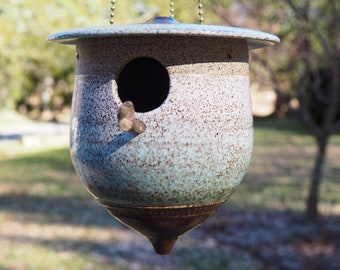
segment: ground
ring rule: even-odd
[[[315,151],[314,141],[294,119],[275,120],[275,119],[255,121],[255,144],[252,162],[243,182],[227,203],[220,208],[216,214],[200,227],[182,237],[175,246],[172,254],[167,256],[156,255],[146,239],[115,221],[88,193],[75,173],[69,157],[67,145],[67,130],[45,133],[28,132],[31,141],[25,143],[23,139],[9,138],[0,142],[0,269],[128,269],[134,270],[143,269],[198,269],[251,269],[260,270],[283,269],[340,270],[340,188],[339,176],[340,135],[334,136],[328,151],[328,156],[321,191],[320,210],[322,214],[319,223],[308,223],[303,218],[304,203],[307,193],[309,177]],[[9,131],[12,121],[4,123],[3,118],[0,122],[0,136]],[[36,125],[22,118],[21,126]],[[53,143],[45,139],[46,135]]]

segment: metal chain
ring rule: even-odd
[[[200,24],[202,24],[204,20],[204,16],[203,18],[204,12],[204,7],[202,1],[203,0],[198,0],[198,12],[199,18],[198,20]],[[110,20],[110,24],[114,24],[115,14],[116,6],[115,8],[116,2],[116,0],[111,0],[111,7]],[[174,2],[171,0],[170,1],[170,17],[174,18],[174,14],[175,10],[174,6],[175,6]]]
[[[174,5],[175,5],[173,1],[170,0],[170,17],[173,18],[174,18],[174,14],[175,10]]]
[[[111,8],[110,19],[110,23],[111,25],[114,24],[115,12],[116,7],[115,9],[116,0],[111,0]]]
[[[204,20],[203,14],[204,16],[204,9],[203,11],[204,6],[203,5],[202,0],[198,0],[198,7],[199,23],[202,24]]]

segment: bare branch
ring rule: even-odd
[[[326,53],[327,54],[329,55],[332,51],[332,47],[327,38],[316,23],[315,21],[312,21],[313,28],[315,31],[322,45],[323,46]]]
[[[253,53],[252,56],[253,59],[260,63],[262,64],[260,65],[266,66],[270,73],[270,78],[272,81],[274,85],[278,86],[279,84],[276,72],[271,68],[270,69],[269,64],[267,60],[265,60],[265,58],[259,56],[255,53]],[[280,92],[281,91],[277,88],[279,87],[275,87],[276,88],[275,90],[276,92]]]
[[[310,131],[316,138],[320,139],[322,136],[322,131],[317,125],[312,117],[310,113],[307,105],[306,98],[300,89],[297,89],[297,98],[299,102],[299,107],[298,111],[295,111],[295,112],[301,121],[301,122],[305,124]]]
[[[309,100],[307,97],[306,91],[305,91],[301,88],[306,87],[307,87],[308,83],[307,80],[308,80],[307,76],[301,76],[299,85],[302,85],[302,87],[296,87],[295,92],[296,90],[296,96],[299,102],[300,108],[299,106],[299,110],[297,113],[298,117],[300,118],[301,122],[305,124],[312,134],[319,140],[322,136],[322,130],[316,123],[310,113],[309,108]],[[310,66],[308,62],[304,62],[304,70],[305,68],[304,74],[308,74],[310,70]]]
[[[332,74],[331,78],[332,82],[332,85],[330,89],[329,106],[327,106],[327,108],[323,121],[325,130],[329,130],[330,136],[333,129],[333,127],[337,125],[333,123],[335,122],[333,121],[338,121],[336,118],[337,114],[339,110],[340,96],[340,82],[339,78],[340,74],[340,67],[339,69],[340,62],[339,57],[340,53],[336,54],[335,52],[331,68],[332,68]]]
[[[327,38],[321,30],[317,22],[317,21],[308,19],[308,11],[302,9],[310,8],[310,6],[308,2],[303,8],[299,8],[292,0],[285,0],[292,9],[294,12],[298,20],[304,23],[301,25],[297,25],[298,29],[299,27],[301,32],[302,29],[302,33],[310,33],[310,31],[314,31],[316,34],[318,38],[326,53],[328,54],[332,51],[332,47]],[[308,28],[312,30],[310,30],[306,29]]]
[[[333,126],[332,130],[332,134],[336,133],[339,129],[340,131],[340,118]]]
[[[325,105],[328,103],[329,103],[329,98],[326,96],[324,94],[321,90],[320,85],[321,87],[321,78],[320,73],[318,69],[313,69],[312,71],[313,75],[313,79],[312,90],[315,95],[315,96],[319,102]]]
[[[297,17],[300,17],[301,16],[299,8],[298,8],[292,0],[286,0],[286,1],[291,8],[293,10]]]

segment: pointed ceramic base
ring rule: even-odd
[[[209,217],[214,214],[222,203],[220,202],[215,204],[178,207],[179,206],[169,207],[131,207],[111,206],[105,205],[110,214],[129,227],[147,237],[151,242],[156,253],[165,255],[170,253],[177,239],[182,235],[198,226],[202,223]]]

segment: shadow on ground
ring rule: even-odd
[[[114,221],[104,209],[91,200],[80,200],[76,198],[60,197],[18,196],[5,195],[0,197],[0,211],[10,213],[18,219],[28,223],[72,225],[104,228],[112,231],[112,236],[103,240],[98,240],[59,238],[53,239],[41,237],[19,236],[1,236],[2,240],[44,246],[60,251],[71,251],[108,260],[118,261],[123,266],[142,264],[141,269],[180,269],[210,269],[212,264],[220,269],[320,269],[336,270],[340,264],[340,217],[325,216],[318,224],[306,223],[301,217],[301,213],[266,209],[262,211],[238,211],[230,209],[226,204],[214,216],[199,228],[180,239],[172,255],[165,257],[154,255],[150,244],[143,238]],[[237,268],[232,262],[242,262],[244,267]]]
[[[9,194],[0,196],[0,211],[9,213],[13,215],[17,215],[18,218],[23,219],[28,222],[33,222],[41,224],[48,224],[52,223],[57,224],[65,224],[107,227],[116,223],[104,208],[99,205],[96,201],[91,199],[87,200],[69,196],[51,197],[26,195],[26,194],[19,195],[15,194]]]

